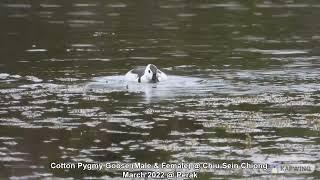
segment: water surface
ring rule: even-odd
[[[318,46],[320,38],[319,26],[320,4],[316,0],[270,1],[198,1],[176,0],[152,1],[98,1],[73,0],[67,1],[23,1],[9,0],[0,3],[1,38],[0,53],[0,178],[18,179],[66,177],[83,178],[121,178],[121,169],[88,171],[49,168],[51,162],[82,163],[161,163],[197,162],[228,163],[302,163],[316,166],[316,171],[310,174],[272,174],[263,170],[241,169],[198,170],[200,179],[234,178],[267,178],[317,179],[319,175],[320,140],[319,136],[320,120],[320,52]],[[150,64],[155,64],[169,75],[169,81],[157,84],[138,84],[125,82],[122,75],[135,66]]]

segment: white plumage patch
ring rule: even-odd
[[[152,64],[148,64],[147,66],[142,67],[138,67],[133,69],[126,73],[125,78],[128,81],[135,81],[139,83],[143,82],[144,83],[154,83],[164,81],[168,79],[167,75],[156,67],[156,66]]]

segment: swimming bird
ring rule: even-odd
[[[126,73],[125,78],[129,81],[135,81],[139,83],[144,82],[151,83],[155,83],[163,81],[168,79],[167,75],[156,67],[156,66],[152,64],[148,64],[147,66],[143,66],[135,68]]]

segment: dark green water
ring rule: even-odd
[[[317,170],[311,173],[296,173],[274,174],[267,170],[242,168],[220,169],[181,170],[198,172],[199,179],[244,178],[274,179],[278,178],[305,179],[317,179],[320,175],[320,140],[319,136],[320,124],[320,2],[315,0],[243,1],[178,0],[100,1],[70,0],[66,1],[48,0],[5,0],[0,3],[0,164],[0,178],[23,179],[64,177],[85,178],[121,178],[123,170],[115,169],[94,170],[66,169],[50,169],[50,163],[137,163],[192,163],[239,164],[243,163],[258,164],[308,164]],[[170,81],[156,84],[127,85],[120,77],[136,65],[156,64],[169,75]],[[154,171],[168,172],[174,169],[167,168]]]

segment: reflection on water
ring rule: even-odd
[[[0,81],[0,178],[20,179],[53,177],[98,178],[118,178],[123,170],[116,169],[85,171],[70,169],[50,169],[50,162],[75,163],[79,162],[96,163],[161,163],[200,162],[223,163],[300,163],[316,165],[316,172],[311,174],[275,175],[265,170],[239,169],[198,169],[200,179],[237,177],[284,178],[288,177],[315,178],[319,176],[319,148],[320,109],[319,105],[320,77],[319,49],[317,45],[320,38],[318,22],[320,4],[316,1],[249,1],[229,1],[221,2],[172,0],[158,1],[84,1],[13,1],[3,1],[0,7],[0,18],[4,25],[0,30],[1,43]],[[156,84],[141,84],[123,81],[123,75],[134,66],[154,63],[168,73],[170,80]]]

